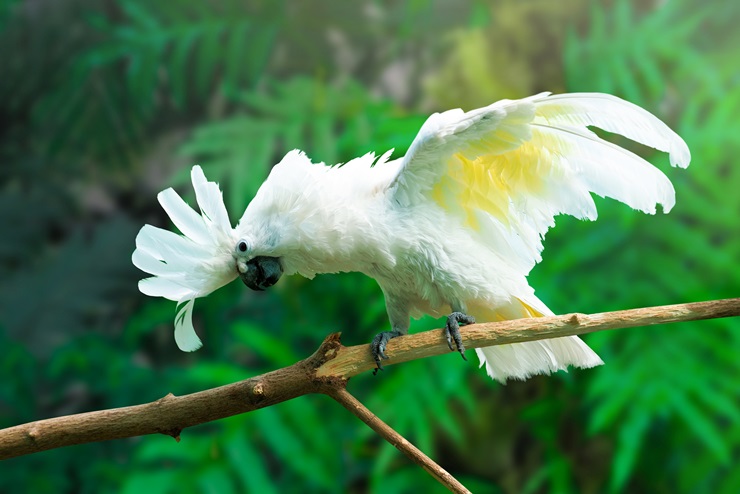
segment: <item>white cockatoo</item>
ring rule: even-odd
[[[589,129],[590,125],[668,153],[672,166],[687,167],[691,157],[686,143],[660,120],[642,108],[613,96],[595,93],[553,95],[544,93],[518,100],[503,100],[473,111],[451,110],[428,117],[404,157],[390,161],[390,150],[377,159],[372,153],[334,167],[312,162],[302,151],[290,151],[271,171],[235,227],[231,224],[217,183],[207,181],[200,167],[192,167],[192,181],[201,214],[194,212],[171,187],[157,197],[181,235],[146,224],[138,235],[132,263],[153,276],[139,281],[143,294],[163,297],[180,303],[175,320],[175,340],[180,349],[191,352],[202,346],[192,324],[193,301],[240,277],[249,288],[262,291],[276,283],[282,274],[298,274],[310,278],[319,273],[361,272],[377,280],[385,297],[391,330],[378,333],[370,347],[379,369],[388,340],[407,333],[412,315],[447,315],[445,331],[449,345],[463,353],[458,324],[552,315],[551,311],[536,297],[525,277],[541,258],[543,236],[560,213],[594,221],[598,214],[591,194],[613,198],[646,213],[655,213],[657,203],[667,213],[675,203],[674,187],[662,172],[637,155],[602,139]],[[565,369],[570,365],[587,368],[602,364],[601,358],[576,336],[475,349],[490,377],[502,382]]]

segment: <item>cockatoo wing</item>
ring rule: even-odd
[[[662,172],[634,153],[602,139],[588,128],[594,126],[669,153],[672,166],[687,167],[690,159],[689,149],[680,137],[657,118],[642,108],[613,96],[596,93],[577,93],[551,96],[548,92],[522,99],[499,101],[487,107],[467,112],[458,109],[432,115],[420,129],[390,186],[395,199],[401,206],[432,201],[482,234],[486,241],[526,274],[540,258],[543,236],[553,224],[557,214],[568,214],[583,219],[595,219],[597,215],[591,193],[615,199],[646,213],[655,213],[657,203],[667,212],[674,206],[675,194],[672,184]]]
[[[637,106],[610,95],[585,93],[552,96],[547,92],[524,99],[499,101],[487,107],[467,112],[458,109],[432,115],[425,123],[403,159],[389,189],[396,203],[402,206],[430,205],[438,207],[478,233],[480,241],[494,251],[517,273],[525,276],[540,259],[543,237],[558,214],[569,214],[582,219],[595,219],[597,215],[592,193],[618,200],[646,213],[655,213],[657,203],[667,212],[675,203],[674,187],[662,172],[635,154],[600,138],[589,127],[597,127],[669,153],[672,166],[687,167],[691,156],[684,141],[655,116]],[[570,337],[476,349],[478,356],[492,378],[504,382],[507,378],[524,379],[534,374],[554,372],[572,365],[591,367],[602,363],[600,358],[576,336]],[[485,300],[466,300],[470,314],[480,321],[487,321],[547,315],[552,313],[530,292],[513,290],[511,301],[496,307],[489,307]]]
[[[182,351],[194,351],[201,347],[202,343],[195,332],[192,321],[192,312],[195,298],[205,296],[236,278],[237,273],[232,253],[236,241],[218,185],[207,180],[200,166],[194,166],[190,174],[201,214],[195,211],[171,188],[158,193],[158,200],[176,227],[181,231],[181,235],[146,224],[136,237],[136,248],[132,255],[132,262],[140,269],[154,276],[139,281],[139,291],[150,296],[160,296],[179,303],[175,320],[175,341]]]

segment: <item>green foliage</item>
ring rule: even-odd
[[[281,1],[269,7],[249,5],[232,2],[221,2],[216,9],[204,3],[190,2],[153,3],[136,0],[126,0],[117,3],[125,19],[123,23],[115,22],[105,16],[91,16],[92,24],[107,35],[108,40],[92,50],[87,61],[91,66],[106,65],[125,62],[125,80],[132,101],[140,105],[143,112],[156,109],[156,97],[162,80],[166,81],[175,106],[181,109],[189,100],[191,93],[197,101],[204,101],[210,94],[217,79],[231,92],[245,85],[254,85],[263,72],[271,53],[280,20],[272,11],[277,12],[283,7]],[[190,77],[193,72],[196,76],[194,80]],[[259,17],[260,21],[250,20]]]
[[[42,16],[31,3],[0,1],[0,45],[5,53],[0,88],[0,237],[0,374],[0,427],[67,413],[135,404],[224,384],[287,365],[310,354],[329,332],[342,331],[345,345],[365,343],[388,324],[382,295],[373,281],[356,274],[284,279],[268,293],[252,293],[233,283],[195,304],[195,324],[206,346],[192,355],[177,351],[172,339],[173,303],[139,295],[130,256],[140,224],[168,225],[155,199],[156,192],[172,184],[189,194],[188,171],[195,162],[221,183],[232,218],[237,218],[272,166],[290,149],[301,148],[316,162],[341,163],[368,152],[403,154],[430,109],[482,106],[502,97],[520,97],[539,90],[608,91],[642,105],[670,123],[688,142],[694,158],[689,171],[667,170],[663,159],[657,161],[677,187],[677,205],[670,215],[648,217],[606,200],[598,200],[600,220],[591,224],[563,217],[547,238],[543,262],[529,277],[541,298],[557,312],[586,312],[737,296],[740,236],[736,235],[740,182],[737,166],[740,102],[736,45],[740,46],[736,1],[717,1],[709,8],[694,0],[677,0],[656,5],[633,2],[499,2],[365,2],[254,2],[181,0],[177,2],[66,0],[45,4]],[[588,340],[607,362],[605,367],[499,386],[455,354],[391,367],[378,376],[356,376],[349,387],[370,408],[476,492],[737,492],[739,487],[740,416],[735,378],[740,337],[737,321],[725,320],[594,334]],[[180,444],[167,437],[148,437],[68,448],[3,462],[0,491],[46,492],[441,492],[438,484],[327,397],[312,396],[184,431]],[[412,332],[439,326],[439,320],[414,321]],[[634,148],[639,154],[657,159],[650,149]]]
[[[146,2],[139,0],[120,0],[114,16],[95,12],[87,14],[91,38],[96,40],[88,49],[68,61],[59,85],[41,100],[35,109],[38,123],[55,135],[50,144],[51,150],[63,152],[70,145],[85,146],[94,157],[113,154],[121,164],[133,158],[145,138],[146,130],[161,113],[172,106],[182,111],[188,103],[192,109],[202,108],[220,87],[227,93],[236,92],[238,88],[255,85],[263,73],[280,26],[282,1],[257,7],[237,2],[220,2],[217,8],[201,2]]]

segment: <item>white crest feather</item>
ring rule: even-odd
[[[157,197],[161,205],[174,224],[186,237],[199,244],[207,245],[211,243],[211,237],[209,231],[200,215],[187,205],[183,199],[171,188],[169,188],[159,193]]]
[[[190,299],[177,309],[177,314],[175,320],[175,331],[174,336],[179,349],[183,351],[190,352],[197,350],[202,347],[202,343],[195,331],[192,320],[192,314],[194,303],[194,299]]]
[[[223,199],[221,191],[216,183],[207,181],[201,167],[196,165],[192,168],[191,175],[192,181],[196,196],[197,201],[207,225],[213,224],[216,227],[224,231],[230,230],[231,226]]]
[[[177,302],[190,299],[195,297],[197,292],[192,289],[165,277],[159,276],[146,278],[139,281],[139,290],[146,295],[156,297],[162,297]]]
[[[195,351],[203,345],[195,333],[192,321],[192,314],[195,298],[205,296],[236,278],[237,274],[232,252],[236,242],[234,231],[230,224],[220,189],[216,183],[207,181],[200,166],[194,166],[191,174],[197,202],[203,214],[197,214],[171,187],[158,194],[158,199],[163,208],[182,235],[149,225],[143,226],[136,238],[136,248],[132,255],[132,263],[143,271],[155,276],[139,281],[139,290],[146,295],[162,297],[179,303],[175,320],[175,339],[178,347],[184,351]]]

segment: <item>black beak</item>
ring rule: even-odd
[[[274,285],[279,279],[283,272],[282,267],[278,258],[262,256],[257,256],[246,263],[247,272],[239,274],[242,280],[250,289],[258,291],[262,291]]]

